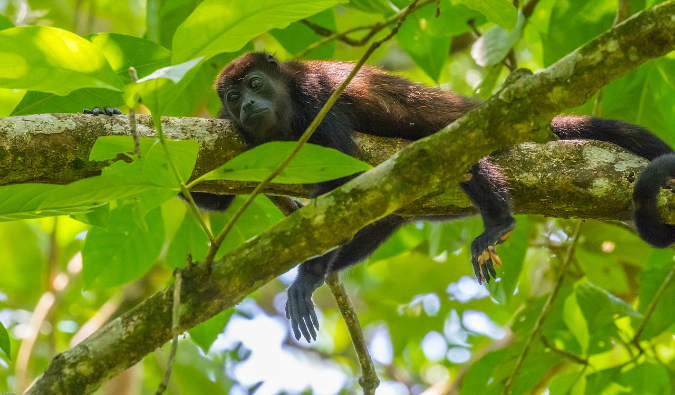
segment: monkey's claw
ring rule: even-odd
[[[105,107],[102,109],[99,107],[95,107],[91,110],[87,109],[83,109],[83,113],[85,114],[89,114],[97,116],[98,115],[103,114],[111,116],[116,115],[121,115],[122,113],[118,108],[114,107]]]
[[[319,328],[319,324],[311,297],[315,287],[296,281],[288,288],[288,297],[286,305],[286,317],[290,320],[296,341],[303,337],[306,339],[308,343],[317,338],[316,332]]]
[[[491,275],[496,280],[497,274],[494,265],[502,268],[502,262],[496,252],[496,247],[508,239],[515,226],[515,220],[511,219],[509,222],[498,226],[492,227],[474,239],[471,245],[471,261],[475,275],[480,285],[483,282],[489,283]]]

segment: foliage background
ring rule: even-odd
[[[483,230],[478,217],[443,223],[418,222],[403,227],[365,263],[342,276],[355,302],[383,384],[377,393],[443,393],[461,382],[463,393],[498,393],[556,282],[558,269],[565,258],[574,221],[519,215],[517,231],[499,251],[505,265],[498,280],[485,288],[477,285],[470,271],[468,245]],[[0,324],[0,378],[0,392],[25,388],[58,352],[68,349],[107,320],[124,312],[171,281],[171,268],[182,265],[183,256],[199,239],[199,228],[175,197],[139,218],[123,199],[104,229],[88,218],[53,217],[0,223]],[[674,315],[669,310],[675,287],[664,282],[673,265],[673,250],[653,250],[623,225],[589,220],[584,224],[573,260],[552,310],[525,363],[513,391],[517,393],[673,393]],[[395,38],[376,51],[370,63],[414,80],[486,99],[509,75],[502,59],[516,59],[518,66],[536,71],[551,64],[612,25],[620,5],[614,0],[541,0],[528,20],[514,21],[515,8],[505,1],[440,1],[440,17],[432,4],[412,15]],[[180,344],[170,391],[174,393],[275,393],[279,392],[350,393],[357,391],[358,366],[348,335],[326,286],[314,294],[322,324],[319,341],[310,345],[293,340],[283,313],[285,289],[294,276],[290,273],[260,289],[239,306],[190,331]],[[136,65],[142,77],[187,55],[172,47],[176,30],[202,1],[0,0],[0,29],[29,25],[60,27],[85,37],[101,48],[115,72],[124,80],[128,65]],[[620,119],[645,126],[675,146],[675,55],[651,61],[605,87],[602,96],[571,112]],[[254,36],[244,48],[217,55],[200,64],[189,84],[165,106],[163,115],[216,117],[220,102],[210,86],[219,69],[238,54],[252,49],[272,52],[282,59],[290,59],[321,38],[301,21]],[[0,88],[0,116],[53,112],[77,112],[95,105],[123,105],[121,98],[104,89],[81,89],[60,97],[51,93]],[[336,32],[371,24],[393,15],[406,1],[356,0],[331,7],[307,19]],[[144,361],[100,391],[108,393],[151,393],[162,378],[169,346],[147,356]],[[281,219],[281,213],[262,196],[238,223],[223,249],[228,250]],[[310,52],[306,59],[356,60],[366,48],[333,41]],[[128,45],[116,65],[106,50],[107,40]],[[211,214],[209,220],[216,229],[223,226],[230,214]],[[659,2],[631,0],[629,10],[633,13]],[[111,242],[113,235],[130,235],[132,242],[122,247]],[[643,327],[641,351],[632,344],[637,329]],[[142,38],[148,41],[98,34],[108,32]],[[483,35],[477,41],[472,25]],[[127,252],[131,258],[114,260]],[[21,348],[31,351],[22,359]],[[208,25],[200,35],[209,36]]]

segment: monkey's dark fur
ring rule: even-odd
[[[274,140],[297,140],[305,130],[332,93],[351,71],[354,64],[328,61],[280,62],[266,53],[249,53],[233,61],[218,76],[215,87],[223,103],[219,118],[232,120],[250,147]],[[357,148],[350,135],[354,131],[375,135],[416,140],[434,133],[472,109],[478,102],[456,94],[421,85],[400,77],[387,74],[375,68],[364,66],[346,89],[309,141],[353,155]],[[634,193],[635,223],[642,238],[656,247],[665,247],[675,242],[675,227],[662,222],[656,208],[656,195],[667,179],[675,173],[675,156],[671,147],[642,127],[615,120],[574,116],[561,116],[553,119],[551,129],[560,139],[591,139],[612,142],[652,162],[636,181]],[[328,271],[337,271],[358,263],[367,257],[399,227],[405,222],[401,217],[391,215],[360,230],[350,242],[324,255],[302,263],[295,281],[289,288],[286,310],[296,338],[316,339],[318,324],[311,299],[313,291],[322,284]],[[488,281],[497,274],[492,264],[501,264],[495,252],[495,247],[506,239],[515,226],[508,204],[508,192],[486,159],[471,168],[472,180],[460,184],[482,216],[485,230],[471,244],[472,263],[478,282]],[[195,193],[194,197],[199,207],[223,212],[231,203],[232,196]],[[335,188],[346,181],[338,180],[317,185],[317,195]]]

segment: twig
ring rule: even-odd
[[[53,306],[56,299],[53,292],[49,291],[42,295],[37,304],[30,319],[27,331],[27,335],[23,340],[20,345],[16,362],[15,374],[16,376],[16,384],[18,392],[21,393],[28,387],[28,367],[32,351],[35,343],[40,332],[40,328],[50,310]]]
[[[359,379],[359,383],[363,389],[366,395],[374,394],[380,382],[375,369],[374,364],[369,354],[366,340],[364,336],[356,313],[353,305],[342,283],[341,283],[337,272],[332,272],[327,276],[326,281],[331,290],[346,324],[361,366],[362,375]]]
[[[256,187],[241,207],[233,214],[231,218],[225,226],[212,242],[205,259],[205,263],[209,269],[221,244],[236,222],[247,208],[253,201],[272,180],[284,170],[312,135],[332,106],[367,60],[377,48],[390,39],[396,34],[408,15],[420,7],[420,0],[414,0],[401,14],[396,25],[387,36],[372,43],[366,52],[356,64],[348,76],[343,82],[333,93],[298,141],[293,150],[271,173],[271,174],[260,183]],[[424,0],[428,3],[430,0]]]
[[[511,374],[507,380],[501,394],[509,394],[513,383],[519,372],[533,342],[551,311],[551,307],[556,299],[559,292],[562,286],[567,269],[572,260],[576,246],[578,242],[583,222],[583,220],[578,220],[570,243],[567,250],[567,254],[559,272],[555,288],[546,301],[543,307],[542,312],[537,319],[533,329],[526,341],[524,348],[518,359],[514,368]]]
[[[173,363],[175,358],[177,349],[179,332],[180,312],[180,296],[182,284],[182,273],[180,269],[175,269],[175,278],[173,294],[172,323],[172,344],[169,357],[166,368],[165,374],[163,380],[160,384],[155,394],[160,395],[166,390],[171,375]],[[188,255],[188,266],[191,266],[191,259]]]
[[[640,345],[640,337],[644,331],[649,320],[653,314],[655,310],[657,303],[663,295],[666,289],[669,285],[675,273],[675,264],[669,272],[665,279],[662,283],[654,296],[651,300],[645,312],[643,321],[633,337],[633,343],[638,350],[641,355],[643,351]]]
[[[330,32],[333,33],[320,40],[315,42],[308,46],[301,52],[294,57],[297,59],[302,59],[310,52],[320,46],[332,41],[337,40],[353,46],[364,46],[373,36],[386,27],[397,22],[402,16],[408,12],[410,5],[396,14],[391,16],[382,22],[378,22],[372,25],[353,28],[340,33],[329,30],[319,26],[316,31],[311,25],[318,26],[304,20],[305,24],[314,30],[318,35],[326,35],[324,33]],[[370,30],[365,36],[358,40],[350,38],[346,35],[362,30]],[[434,2],[437,0],[418,0],[419,4],[415,8],[417,9]]]
[[[139,141],[136,124],[136,119],[135,115],[137,111],[138,107],[138,101],[135,101],[134,106],[129,108],[129,116],[130,128],[131,132],[134,142],[134,152],[137,157],[140,158]],[[130,79],[132,84],[137,82],[138,78],[136,70],[134,67],[130,66],[129,69],[129,73]]]
[[[586,365],[590,362],[586,359],[584,359],[568,351],[560,349],[551,344],[545,336],[541,335],[540,338],[545,347],[549,348],[550,350],[563,356],[579,364]]]

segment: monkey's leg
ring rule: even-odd
[[[485,159],[471,169],[472,180],[459,184],[482,216],[484,227],[484,232],[472,241],[471,248],[471,262],[473,266],[475,275],[479,283],[485,281],[489,283],[491,274],[496,280],[496,271],[493,265],[501,266],[501,261],[496,253],[496,246],[504,242],[509,236],[515,227],[515,220],[511,215],[508,203],[509,196],[506,188],[502,186],[498,169],[492,167],[490,163]]]
[[[315,289],[322,285],[328,272],[341,270],[359,263],[370,255],[397,229],[406,221],[401,217],[390,215],[367,226],[359,231],[349,243],[320,257],[312,259],[300,265],[297,278],[289,288],[286,309],[286,315],[291,322],[295,337],[299,339],[301,335],[308,341],[316,339],[316,331],[319,327],[311,296]]]
[[[315,289],[323,284],[331,262],[336,255],[337,250],[333,250],[319,257],[308,260],[300,265],[298,271],[298,275],[287,291],[286,316],[291,322],[292,329],[297,340],[302,336],[309,342],[316,339],[316,331],[320,328],[311,297]]]

